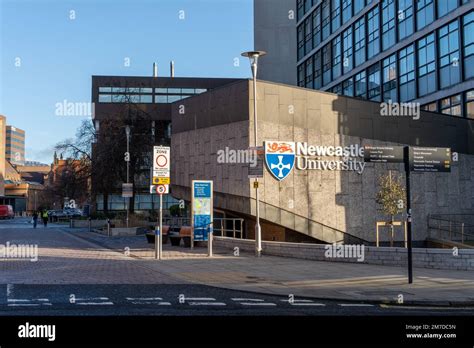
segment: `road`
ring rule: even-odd
[[[207,315],[293,315],[297,316],[320,315],[364,316],[371,315],[472,315],[473,308],[401,306],[367,303],[295,298],[238,291],[219,288],[187,282],[164,273],[150,266],[153,260],[139,260],[128,257],[68,234],[67,229],[62,226],[53,224],[46,228],[38,227],[35,231],[26,219],[0,221],[0,245],[15,244],[38,245],[38,260],[24,259],[0,258],[0,271],[2,282],[0,286],[0,315],[176,315],[180,316]]]

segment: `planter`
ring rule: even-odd
[[[181,237],[169,237],[172,246],[179,246],[181,241]]]
[[[184,243],[184,247],[190,248],[191,246],[191,237],[182,237]]]
[[[150,244],[154,244],[155,242],[155,234],[153,233],[146,233],[147,242]],[[163,235],[162,238],[162,242],[163,244],[167,244],[168,242],[168,235]],[[179,246],[179,241],[178,244]]]

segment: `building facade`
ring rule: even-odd
[[[333,92],[337,94],[380,102],[418,103],[426,110],[470,118],[474,118],[474,3],[469,0],[295,0],[297,12],[296,37],[297,47],[295,53],[297,64],[290,68],[297,77],[297,86]],[[267,57],[261,60],[261,70],[265,72],[265,80],[279,81],[280,71],[272,66],[272,60],[266,65],[265,59],[273,54],[270,50]],[[256,30],[255,37],[255,48],[265,40],[259,39],[261,32]],[[270,19],[262,15],[262,20],[268,27]],[[278,18],[273,18],[273,27],[278,28]],[[273,42],[285,39],[266,37]],[[256,16],[263,12],[255,10]],[[256,17],[255,23],[259,22],[261,18]],[[256,0],[255,9],[259,6]]]
[[[4,116],[0,115],[0,197],[2,197],[6,194],[4,189],[5,185],[5,168],[6,162],[5,164],[6,158],[5,160],[6,150],[6,119]]]
[[[20,129],[13,126],[8,125],[6,128],[6,158],[11,164],[16,165],[25,165],[25,131]]]
[[[131,108],[140,110],[143,120],[149,127],[141,127],[141,136],[152,136],[154,145],[169,145],[171,136],[171,105],[180,105],[181,101],[234,82],[239,79],[225,78],[198,78],[176,77],[156,77],[152,76],[134,77],[112,76],[92,76],[92,101],[95,106],[93,121],[97,133],[107,132],[107,125],[110,120],[117,120],[126,116],[127,110]],[[159,198],[155,195],[150,195],[150,170],[149,166],[135,175],[134,211],[149,210],[159,205]],[[127,206],[127,200],[121,197],[121,189],[120,184],[105,198],[93,176],[92,181],[93,196],[96,210],[103,211],[106,204],[110,210],[125,210]],[[97,162],[97,158],[94,154],[103,146],[100,142],[101,138],[98,134],[97,141],[93,146],[92,166]],[[165,209],[177,202],[167,195],[164,202]],[[138,132],[132,126],[131,135],[131,142],[135,140]],[[144,151],[145,155],[151,158],[152,145]],[[125,169],[127,163],[123,162]]]

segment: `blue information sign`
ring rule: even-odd
[[[192,200],[192,219],[194,234],[194,241],[208,241],[208,233],[213,217],[213,185],[212,181],[208,181],[194,180],[192,183],[192,191],[193,195]]]

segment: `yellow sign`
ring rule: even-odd
[[[259,182],[258,181],[254,181],[253,185],[255,189],[259,187]]]
[[[170,177],[153,177],[153,185],[169,185],[170,183]]]

